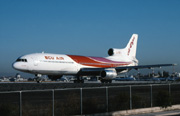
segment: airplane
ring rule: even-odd
[[[138,34],[133,34],[128,43],[126,47],[122,49],[112,48],[111,47],[108,51],[108,57],[93,57],[89,56],[69,55],[61,54],[43,53],[45,52],[40,53],[36,53],[25,55],[20,57],[12,64],[13,68],[19,71],[34,74],[37,78],[36,82],[37,80],[38,84],[41,80],[42,75],[47,75],[50,79],[55,80],[60,78],[64,75],[74,75],[77,79],[73,81],[75,82],[73,83],[84,83],[83,76],[99,76],[102,83],[111,83],[113,78],[117,77],[118,74],[126,72],[132,69],[136,69],[136,70],[144,68],[149,68],[149,69],[157,67],[168,66],[173,66],[177,64],[167,64],[145,65],[138,65],[138,61],[136,58],[136,52],[137,46]]]

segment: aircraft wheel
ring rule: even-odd
[[[36,76],[35,74],[35,80],[37,83],[41,83],[42,81],[42,77],[41,79],[42,75],[41,74],[37,74]]]
[[[41,83],[43,81],[37,81],[37,83]]]
[[[74,83],[77,83],[77,80],[74,80]]]
[[[101,83],[112,83],[112,80],[107,80],[103,79],[102,78]]]
[[[105,80],[103,79],[101,79],[101,83],[105,83]]]
[[[81,83],[85,83],[84,82],[83,78],[81,81],[80,79]]]
[[[84,83],[84,82],[83,78],[82,80],[74,80],[74,83]]]
[[[42,80],[39,78],[37,78],[36,81],[38,83],[42,83]]]
[[[112,83],[112,80],[108,80],[108,83]]]

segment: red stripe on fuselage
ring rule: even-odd
[[[129,62],[121,62],[111,61],[111,63],[109,59],[107,63],[106,62],[102,62],[102,60],[98,61],[97,59],[102,58],[100,59],[104,59],[106,58],[96,57],[90,57],[82,56],[70,55],[66,55],[68,56],[73,60],[78,63],[82,65],[89,66],[97,67],[102,68],[106,68],[115,67],[128,65],[131,63]]]

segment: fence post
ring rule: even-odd
[[[83,100],[82,95],[82,88],[80,88],[80,103],[81,107],[80,105],[81,111],[81,116],[83,113],[83,109],[82,98]]]
[[[151,103],[151,108],[152,106],[152,101],[153,103],[152,99],[153,101],[152,96],[152,85],[150,85],[150,91],[151,89],[150,93]]]
[[[22,116],[22,91],[18,92],[20,93],[20,98],[19,101],[20,99],[19,104],[19,110],[20,116]]]
[[[108,104],[109,106],[108,101],[108,87],[106,87],[106,110],[108,113],[108,106],[109,108]]]
[[[169,84],[169,95],[171,98],[171,84]],[[172,102],[170,100],[170,105],[172,105]]]
[[[171,84],[169,84],[169,95],[171,95]]]
[[[132,108],[132,97],[131,88],[131,84],[130,86],[130,111]]]
[[[54,90],[52,90],[52,116],[54,116]]]

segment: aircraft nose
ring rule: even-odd
[[[12,64],[12,67],[17,70],[21,68],[20,67],[19,63],[15,62]]]
[[[12,65],[13,68],[20,71],[27,71],[28,69],[28,68],[27,64],[25,64],[21,62],[14,62]]]

